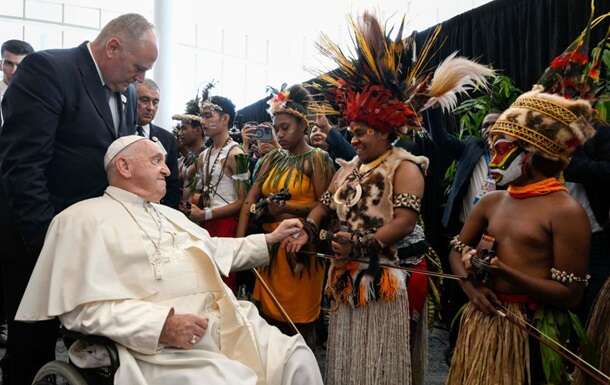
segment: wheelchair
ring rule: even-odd
[[[86,335],[60,328],[60,336],[68,350],[73,343],[79,340],[83,340],[88,343],[98,345],[103,347],[107,350],[110,360],[110,366],[86,369],[80,368],[72,363],[58,360],[52,361],[44,365],[37,373],[33,381],[32,385],[113,385],[114,376],[119,366],[119,356],[114,342],[105,337],[90,335]]]

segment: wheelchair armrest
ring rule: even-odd
[[[67,349],[77,340],[83,340],[88,343],[103,346],[107,351],[109,355],[111,363],[110,369],[113,374],[115,373],[119,366],[119,357],[115,342],[108,338],[103,336],[93,335],[89,335],[67,329],[62,326],[59,331],[59,333]]]

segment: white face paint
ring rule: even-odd
[[[494,142],[492,150],[492,157],[489,164],[490,173],[492,174],[497,186],[505,186],[513,182],[521,176],[523,172],[523,165],[526,160],[526,152],[519,146],[515,140],[500,137]]]
[[[491,172],[493,176],[496,181],[496,185],[501,186],[505,186],[513,182],[519,178],[523,173],[523,165],[525,158],[525,152],[521,152],[508,166],[506,169],[493,169]]]

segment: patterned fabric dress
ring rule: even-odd
[[[270,266],[260,271],[262,277],[268,284],[293,321],[298,324],[307,324],[317,321],[320,314],[323,286],[326,266],[313,256],[303,258],[299,257],[288,256],[283,248],[278,248],[272,256]],[[293,155],[283,150],[276,150],[262,160],[271,159],[272,168],[265,175],[259,176],[262,180],[262,194],[266,197],[287,190],[292,196],[286,203],[302,205],[313,203],[316,199],[312,181],[303,171],[303,162],[310,161],[313,166],[314,172],[332,175],[334,169],[331,161],[326,152],[319,149],[313,149],[302,155]],[[257,280],[252,297],[261,302],[261,311],[265,317],[281,322],[286,322],[279,310],[272,299]],[[280,224],[279,220],[262,224],[265,232],[271,232]]]

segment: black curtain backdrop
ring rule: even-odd
[[[577,36],[586,26],[590,13],[590,0],[497,0],[458,16],[443,23],[439,43],[444,42],[438,53],[430,62],[433,66],[456,50],[463,56],[477,59],[482,63],[491,65],[513,79],[519,88],[525,90],[530,89],[554,57],[561,53]],[[605,22],[593,31],[591,41],[594,45],[604,36],[609,22]],[[596,16],[610,11],[610,0],[596,0]],[[421,46],[433,28],[417,33],[416,42]]]
[[[442,60],[455,51],[464,56],[476,59],[481,63],[490,65],[513,79],[517,86],[523,90],[529,90],[541,75],[553,58],[563,52],[585,27],[590,16],[590,0],[496,0],[485,5],[455,17],[442,23],[442,30],[438,40],[436,55],[430,59],[430,68],[434,68]],[[440,222],[444,200],[443,177],[452,160],[446,158],[445,153],[427,138],[419,138],[413,141],[398,143],[417,155],[426,155],[430,160],[430,167],[426,182],[422,213],[426,228],[426,236],[446,264],[447,237]],[[442,114],[439,109],[425,112],[424,116],[425,126],[444,125],[449,132],[457,131],[457,121],[451,114]],[[268,120],[266,98],[238,111],[242,121],[257,120]],[[591,44],[596,44],[605,34],[610,22],[606,21],[592,32]],[[596,0],[596,16],[610,11],[610,0]],[[417,47],[421,47],[434,27],[416,34]]]
[[[440,48],[430,62],[433,67],[453,52],[458,51],[460,55],[477,59],[482,63],[491,65],[513,79],[521,89],[528,90],[540,76],[552,59],[563,51],[585,27],[590,13],[590,0],[496,0],[442,23],[442,30],[438,41]],[[264,119],[268,118],[264,111],[267,107],[265,102],[261,100],[239,110],[238,114],[243,115],[243,121]],[[596,0],[596,16],[610,11],[610,0]],[[592,44],[597,43],[604,35],[608,26],[608,21],[592,32]],[[416,34],[417,44],[420,48],[434,27]]]

